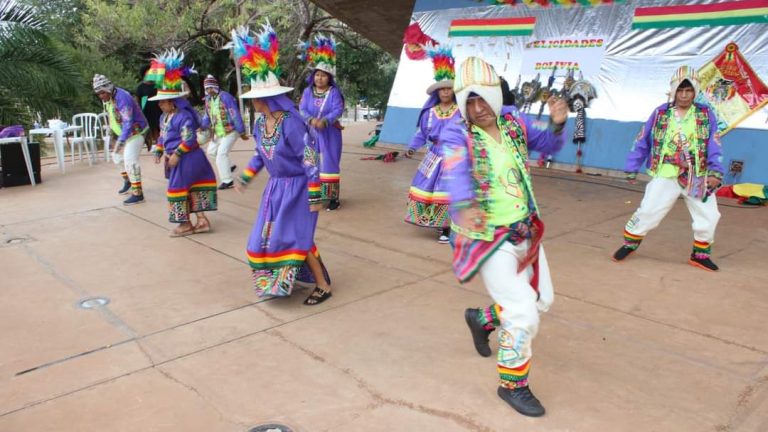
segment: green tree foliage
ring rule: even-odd
[[[38,36],[46,38],[47,53],[60,61],[69,60],[67,66],[53,74],[51,83],[66,84],[68,92],[58,99],[49,93],[38,99],[55,103],[47,108],[46,116],[52,115],[50,108],[54,105],[65,117],[73,112],[92,112],[102,110],[90,87],[94,73],[104,74],[121,87],[133,92],[140,81],[139,69],[148,64],[152,55],[172,46],[186,51],[188,64],[194,64],[200,75],[191,80],[199,92],[204,76],[210,73],[219,79],[222,86],[236,94],[235,65],[226,46],[230,41],[230,31],[238,25],[248,25],[255,30],[265,18],[270,20],[281,38],[281,62],[284,83],[300,90],[308,73],[307,66],[297,58],[296,41],[309,39],[318,33],[331,34],[339,41],[338,62],[338,80],[350,104],[365,98],[371,107],[384,107],[393,80],[396,63],[388,54],[362,38],[308,0],[7,0],[0,1],[15,5],[21,3],[34,9],[37,25],[46,27]],[[35,85],[31,93],[43,96]],[[40,110],[39,105],[27,105],[35,110]],[[23,101],[11,106],[26,106]],[[0,72],[1,79],[5,68],[4,63]],[[5,96],[0,86],[0,98]]]
[[[349,44],[341,44],[337,50],[340,61],[337,67],[337,74],[344,93],[348,101],[364,101],[370,107],[381,111],[385,109],[389,94],[394,81],[397,65],[393,57],[368,41],[358,40],[356,47]]]
[[[0,123],[29,125],[37,112],[48,118],[72,111],[72,100],[76,93],[76,84],[81,78],[73,64],[71,58],[62,52],[60,44],[48,35],[44,23],[38,19],[32,8],[18,3],[13,0],[0,0]]]

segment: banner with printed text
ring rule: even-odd
[[[540,40],[535,40],[527,43],[524,48],[521,75],[528,75],[540,74],[545,77],[551,75],[553,69],[556,69],[556,76],[564,76],[573,70],[575,77],[581,73],[585,78],[596,77],[600,72],[601,64],[605,55],[606,40],[598,37],[590,38],[563,38]]]

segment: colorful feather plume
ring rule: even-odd
[[[279,58],[279,42],[276,33],[268,21],[262,25],[261,32],[253,36],[247,27],[242,26],[232,31],[233,40],[235,48],[235,54],[239,64],[242,68],[243,76],[245,80],[257,81],[267,81],[270,71],[275,77],[279,77],[281,70],[278,62]]]
[[[161,62],[158,58],[153,58],[151,61],[150,67],[147,71],[143,79],[148,82],[153,82],[157,84],[161,85],[165,74],[165,64]]]
[[[197,73],[193,67],[186,66],[182,63],[185,57],[183,51],[173,48],[166,51],[162,54],[155,57],[152,62],[152,67],[158,72],[164,68],[164,73],[160,86],[159,93],[181,93],[183,88],[183,78],[189,77],[192,73]]]
[[[312,65],[317,66],[321,64],[321,63],[329,66],[335,68],[336,64],[336,41],[331,37],[327,37],[323,35],[319,35],[314,38],[313,42],[307,49],[307,58]]]
[[[455,78],[455,63],[451,47],[443,45],[436,45],[432,44],[427,47],[427,52],[433,62],[434,76],[435,81],[452,80]]]
[[[309,57],[308,53],[311,45],[309,41],[301,41],[300,39],[296,45],[298,52],[297,58],[304,62],[309,62]]]

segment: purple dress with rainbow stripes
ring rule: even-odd
[[[180,109],[171,114],[162,114],[160,120],[161,132],[155,147],[155,151],[158,156],[164,153],[169,156],[175,153],[180,156],[179,163],[174,167],[169,169],[167,176],[169,180],[167,195],[169,203],[169,221],[176,223],[189,222],[189,214],[196,212],[213,211],[217,210],[216,176],[205,154],[200,148],[198,144],[195,131],[199,122],[189,110]]]
[[[417,151],[429,141],[431,145],[419,166],[411,184],[409,191],[407,211],[405,221],[419,226],[441,228],[446,228],[450,226],[450,219],[448,210],[449,200],[447,187],[443,179],[443,169],[442,165],[443,151],[442,145],[439,139],[442,131],[448,124],[460,122],[462,116],[456,105],[447,113],[438,112],[437,105],[422,111],[417,132],[410,143],[409,150]]]
[[[303,92],[300,104],[300,113],[307,126],[311,118],[319,118],[325,120],[326,128],[318,129],[308,126],[309,131],[317,142],[320,155],[320,179],[323,198],[328,200],[339,199],[340,191],[340,164],[342,152],[342,127],[338,120],[342,116],[344,109],[344,99],[340,90],[334,84],[321,96],[316,96],[314,92],[314,85],[310,85]]]
[[[257,217],[247,242],[247,252],[257,296],[287,296],[291,294],[295,280],[315,282],[305,263],[308,252],[320,258],[314,242],[314,234],[318,216],[318,212],[310,212],[310,205],[322,202],[320,190],[316,143],[308,137],[307,128],[301,118],[290,112],[284,112],[283,117],[277,122],[272,136],[267,136],[265,119],[261,115],[256,121],[253,134],[256,145],[255,153],[241,176],[243,183],[249,182],[262,168],[266,168],[270,176],[263,193]]]

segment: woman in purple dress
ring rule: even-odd
[[[309,128],[312,138],[318,142],[320,154],[320,178],[323,199],[328,200],[328,211],[336,210],[340,205],[340,165],[342,150],[342,127],[338,119],[342,116],[344,109],[344,98],[334,79],[336,72],[336,64],[335,41],[331,38],[317,36],[312,44],[306,45],[306,57],[312,65],[312,71],[307,80],[309,85],[303,92],[300,104],[300,110],[301,116]]]
[[[169,204],[169,221],[180,225],[169,233],[172,238],[211,231],[211,225],[204,212],[217,210],[216,179],[215,174],[203,151],[199,148],[195,131],[200,127],[200,120],[197,113],[184,96],[188,94],[183,91],[179,77],[188,75],[192,70],[181,65],[184,57],[182,51],[170,50],[155,60],[165,65],[165,75],[156,95],[148,100],[157,101],[162,113],[160,120],[160,135],[155,146],[155,162],[159,164],[165,152],[167,165],[166,176],[169,181],[167,193]],[[197,223],[191,224],[190,213],[197,213]]]
[[[429,47],[428,52],[433,61],[435,73],[435,82],[427,90],[429,97],[419,116],[418,129],[406,153],[406,157],[412,157],[414,153],[428,142],[431,144],[417,170],[409,190],[407,213],[404,221],[423,227],[436,228],[441,231],[437,242],[448,243],[450,231],[450,217],[448,212],[449,198],[446,186],[442,180],[442,165],[443,151],[440,139],[441,131],[448,125],[460,121],[462,117],[453,92],[454,62],[450,48],[438,47]]]
[[[318,214],[323,202],[320,191],[317,148],[316,142],[309,137],[307,128],[293,103],[286,95],[292,88],[280,86],[275,69],[269,67],[278,64],[277,39],[270,25],[265,25],[263,31],[255,39],[244,27],[233,32],[236,53],[243,68],[243,74],[251,83],[251,90],[240,96],[250,100],[254,109],[258,114],[253,133],[257,148],[235,187],[240,192],[265,167],[270,176],[265,188],[256,220],[248,240],[247,251],[256,293],[260,296],[290,296],[295,280],[317,284],[304,304],[316,305],[331,297],[330,279],[317,251],[314,238]]]

